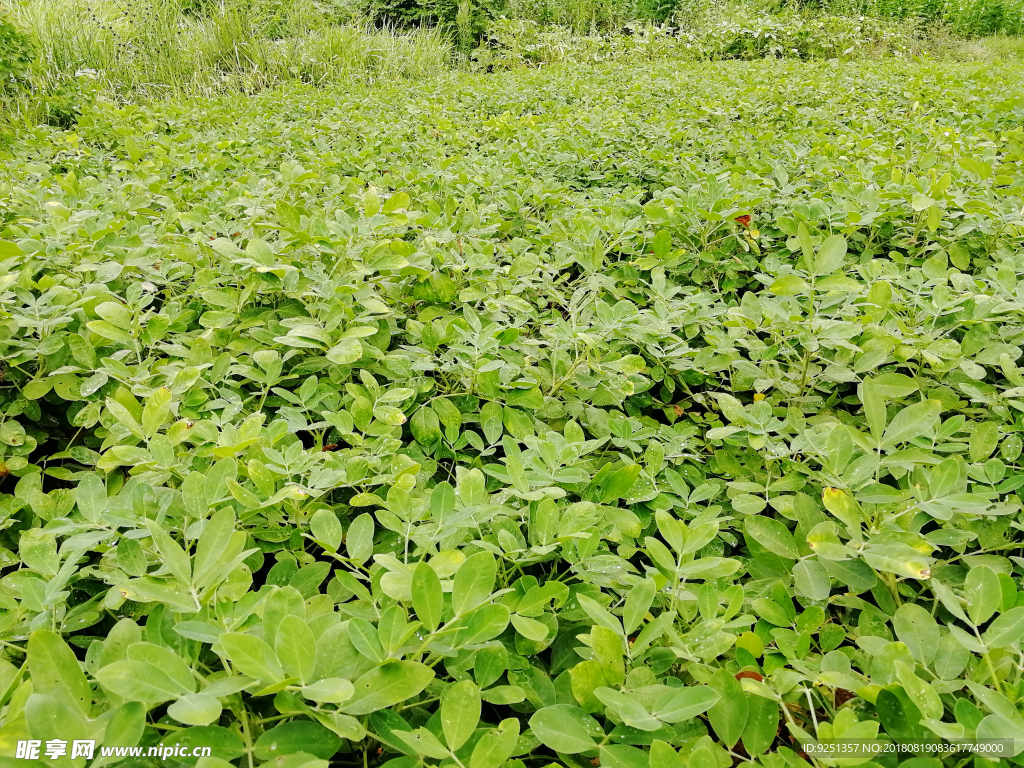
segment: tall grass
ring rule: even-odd
[[[940,22],[945,25],[954,33],[963,37],[978,37],[994,35],[1024,35],[1024,0],[827,0],[828,7],[838,12],[885,18],[911,18],[929,22]]]
[[[402,32],[377,28],[357,20],[334,22],[306,0],[294,0],[287,5],[251,3],[240,0],[216,0],[197,12],[175,0],[30,0],[17,4],[2,0],[13,19],[36,38],[41,54],[36,77],[43,84],[85,72],[91,74],[114,93],[171,96],[232,91],[253,92],[291,79],[320,84],[347,79],[418,78],[446,69],[452,56],[451,42],[438,30],[425,29]]]
[[[690,4],[693,0],[507,0],[505,14],[510,18],[528,20],[543,24],[551,24],[568,28],[577,34],[587,34],[620,30],[626,24],[636,20],[653,21],[659,23],[668,21],[684,7]]]
[[[945,31],[972,36],[1024,33],[1024,0],[494,0],[508,15],[481,26],[474,14],[484,0],[459,0],[454,25],[399,30],[372,24],[358,13],[368,0],[0,0],[0,11],[35,39],[38,56],[29,78],[32,87],[0,94],[0,122],[72,124],[99,91],[123,100],[254,92],[293,80],[321,86],[351,80],[371,81],[425,78],[448,70],[460,58],[476,68],[496,68],[578,57],[600,60],[640,57],[727,58],[792,55],[809,58],[909,51],[904,41],[922,37],[910,32],[929,19],[943,21]],[[954,38],[946,48],[965,58],[1001,58],[1019,50],[1012,37],[989,46],[972,47]],[[667,26],[631,25],[628,35],[619,34],[632,20],[668,18]],[[911,19],[901,29],[871,19]],[[484,46],[475,50],[480,34],[485,27]]]

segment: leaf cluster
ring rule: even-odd
[[[0,169],[0,708],[0,741],[92,739],[105,746],[211,746],[201,764],[493,768],[533,765],[729,768],[734,762],[801,768],[804,742],[842,738],[900,741],[1013,737],[1008,762],[1024,752],[1022,501],[1024,153],[1019,72],[995,68],[966,73],[936,64],[779,64],[567,69],[389,87],[279,90],[238,104],[225,100],[149,108],[101,106],[72,132],[41,129],[17,137]],[[812,759],[816,764],[893,767],[895,758]]]

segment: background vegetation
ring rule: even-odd
[[[1015,36],[1024,31],[1024,0],[958,1],[919,3],[848,0],[831,2],[690,0],[254,0],[0,0],[0,74],[4,83],[4,108],[8,121],[70,125],[98,94],[119,99],[162,98],[233,92],[251,93],[289,81],[325,86],[357,79],[368,81],[417,80],[448,70],[499,69],[544,65],[565,59],[595,61],[711,60],[772,57],[813,59],[932,55],[966,59],[993,58],[991,45],[965,45],[963,41],[994,35]],[[999,53],[1016,55],[1017,42]]]

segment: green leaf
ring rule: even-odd
[[[998,608],[1001,601],[1001,589],[997,574],[985,565],[973,567],[968,573],[964,585],[964,595],[967,601],[967,612],[971,622],[977,626],[982,624],[989,619]]]
[[[814,601],[822,601],[827,600],[831,592],[831,577],[827,569],[815,558],[808,558],[796,563],[793,568],[793,574],[794,582],[800,594]]]
[[[942,410],[942,403],[937,400],[925,400],[902,409],[893,419],[884,432],[881,443],[882,447],[888,448],[920,436],[930,429],[938,418]]]
[[[394,735],[417,754],[439,760],[450,757],[450,752],[430,730],[422,727],[410,732],[394,731]]]
[[[659,739],[654,739],[651,744],[649,755],[649,764],[650,768],[682,768],[682,763],[676,750],[665,742]]]
[[[952,680],[958,678],[970,661],[970,654],[950,631],[943,635],[937,645],[934,658],[931,667],[941,680]]]
[[[984,718],[977,726],[976,735],[977,740],[1000,739],[1013,739],[1008,750],[1008,754],[1015,757],[1024,751],[1024,725],[1017,721],[1009,719],[998,714],[991,714]]]
[[[97,671],[96,678],[108,690],[127,700],[137,701],[150,705],[158,704],[192,692],[175,681],[157,666],[149,662],[125,660],[112,663]]]
[[[403,411],[397,407],[386,405],[378,404],[373,407],[373,416],[380,421],[391,426],[398,426],[406,423],[406,417]]]
[[[480,421],[484,434],[486,440],[489,445],[493,445],[501,438],[503,431],[503,412],[502,407],[499,403],[493,402],[487,402],[482,407],[480,413]]]
[[[708,711],[708,718],[718,737],[730,748],[734,746],[742,736],[748,720],[749,708],[741,685],[734,675],[724,669],[718,669],[712,676],[707,686],[718,694],[719,699]]]
[[[86,322],[86,328],[102,337],[122,344],[126,346],[132,346],[134,343],[134,337],[127,331],[117,327],[108,322],[102,320]]]
[[[431,511],[432,515],[436,521],[441,522],[450,516],[454,511],[456,507],[456,494],[451,484],[446,481],[442,481],[435,486],[431,493],[430,500]]]
[[[112,398],[108,398],[105,402],[106,408],[113,417],[133,435],[140,439],[145,439],[145,435],[142,428],[129,410],[122,404]]]
[[[369,186],[363,195],[364,213],[367,218],[372,217],[379,213],[381,209],[380,199],[376,189],[372,186]]]
[[[332,363],[339,365],[350,365],[360,360],[364,354],[362,346],[358,338],[352,337],[347,337],[340,340],[339,343],[329,350],[326,354],[326,358]]]
[[[604,733],[597,721],[575,706],[561,704],[540,709],[532,715],[529,722],[531,730],[540,742],[551,749],[566,754],[575,754],[593,749],[596,745],[595,738],[603,738]]]
[[[806,292],[808,288],[807,283],[796,275],[789,275],[773,282],[769,288],[770,292],[777,295],[782,296],[800,295]]]
[[[534,619],[516,614],[512,614],[510,618],[511,622],[519,634],[530,640],[537,642],[544,641],[551,632],[547,625]]]
[[[28,734],[39,738],[45,744],[52,738],[64,737],[68,741],[85,738],[87,734],[87,722],[75,703],[66,697],[55,697],[38,694],[28,695],[17,721],[21,726],[20,730],[24,732],[27,726]]]
[[[961,601],[950,588],[935,578],[932,578],[929,583],[930,588],[950,613],[962,621],[967,622],[968,618],[964,611]]]
[[[612,473],[601,485],[601,503],[607,503],[626,496],[642,470],[641,465],[633,464],[621,468]]]
[[[253,745],[254,753],[258,759],[268,761],[277,759],[287,755],[299,753],[306,753],[322,760],[330,760],[337,752],[341,745],[341,739],[334,733],[320,724],[304,720],[297,720],[280,724],[264,732]]]
[[[127,656],[130,660],[147,662],[158,668],[165,674],[179,687],[182,692],[190,693],[196,691],[196,680],[188,664],[173,651],[166,647],[147,642],[138,642],[127,647]]]
[[[107,498],[106,489],[103,482],[97,474],[87,473],[80,481],[76,490],[76,502],[85,519],[93,523],[99,523],[107,504]]]
[[[668,723],[682,722],[693,718],[705,712],[717,703],[721,697],[717,691],[707,686],[701,685],[693,685],[678,688],[664,694],[658,701],[653,712],[658,719]]]
[[[430,632],[436,631],[441,621],[443,606],[443,596],[441,583],[434,569],[424,561],[420,561],[413,572],[411,591],[413,608],[416,612],[417,617]]]
[[[440,421],[436,413],[427,405],[423,405],[414,413],[410,422],[410,429],[415,440],[423,446],[432,446],[441,439]]]
[[[518,718],[507,718],[499,723],[498,727],[487,732],[477,741],[470,758],[469,768],[500,768],[512,755],[516,751],[520,727]]]
[[[207,471],[204,486],[204,493],[206,498],[211,504],[226,498],[228,494],[229,481],[235,480],[237,476],[237,463],[233,458],[229,457],[217,462]],[[203,510],[203,516],[207,515],[207,510]]]
[[[349,639],[358,652],[379,665],[387,660],[388,655],[384,650],[379,638],[379,630],[368,621],[360,617],[354,617],[349,621],[348,628]]]
[[[607,368],[629,375],[638,373],[642,371],[646,368],[646,362],[642,356],[638,355],[626,355],[616,360],[602,365]]]
[[[226,486],[231,497],[242,505],[246,510],[255,509],[263,506],[263,502],[255,493],[244,487],[233,478],[226,478]]]
[[[916,661],[925,665],[930,665],[939,643],[939,631],[937,623],[931,613],[920,605],[905,602],[896,612],[893,617],[893,627],[899,640],[909,648]]]
[[[182,750],[189,751],[199,747],[208,748],[212,750],[212,756],[224,760],[232,760],[242,755],[245,751],[245,744],[237,733],[222,727],[213,725],[206,726],[195,726],[175,733],[175,744],[180,746]]]
[[[812,263],[814,254],[813,249],[813,242],[810,233],[802,222],[797,225],[797,240],[801,249],[804,263],[809,266]]]
[[[297,677],[304,684],[311,681],[316,660],[316,639],[304,620],[295,615],[287,615],[282,620],[276,634],[275,643],[276,655],[288,677]]]
[[[999,432],[998,425],[991,421],[986,421],[976,425],[970,430],[969,449],[971,461],[976,463],[983,461],[989,457],[995,449],[999,440]]]
[[[611,640],[617,650],[616,655],[621,656],[621,642],[619,638],[623,633],[621,625],[616,617],[595,600],[585,594],[580,593],[576,596],[580,606],[595,623],[615,636],[614,640]],[[608,637],[607,632],[600,636]]]
[[[354,694],[354,687],[349,680],[341,678],[327,678],[302,687],[302,693],[305,698],[322,703],[341,703],[350,699]]]
[[[888,372],[877,376],[873,380],[873,384],[885,398],[902,398],[907,397],[920,390],[919,384],[912,378],[903,374],[892,372]]]
[[[771,699],[757,695],[746,696],[748,708],[748,719],[742,734],[742,742],[747,754],[753,757],[766,753],[770,749],[776,738],[780,719],[780,705]]]
[[[468,740],[475,730],[479,721],[481,712],[481,702],[480,691],[472,681],[461,681],[449,685],[441,696],[440,705],[440,718],[446,744],[451,751],[456,751]]]
[[[284,671],[273,649],[262,639],[241,632],[229,632],[221,635],[219,641],[233,666],[241,673],[260,680],[265,684],[277,682],[285,678]]]
[[[983,635],[984,643],[990,648],[1004,648],[1009,646],[1024,637],[1024,606],[1018,606],[1006,611],[993,620]]]
[[[316,511],[310,519],[310,529],[313,536],[316,540],[325,545],[328,550],[336,552],[341,544],[343,533],[341,524],[333,510],[321,509]]]
[[[452,607],[456,616],[463,616],[480,605],[490,596],[497,573],[497,564],[493,555],[487,551],[477,553],[464,561],[455,575],[452,594]]]
[[[90,716],[92,705],[92,693],[85,675],[76,656],[60,636],[50,630],[37,630],[30,635],[27,645],[27,663],[32,682],[34,693],[57,698],[63,697],[74,703],[84,716]]]
[[[217,698],[201,693],[197,694],[189,694],[180,698],[168,707],[168,714],[180,722],[190,725],[208,725],[219,719],[223,708]]]
[[[401,191],[394,194],[386,201],[381,210],[382,213],[386,214],[407,209],[411,203],[411,199],[408,193]]]
[[[15,243],[10,241],[0,241],[0,259],[8,259],[24,255],[24,251]]]
[[[784,524],[774,518],[758,515],[748,517],[744,522],[744,530],[752,538],[771,552],[782,557],[793,559],[798,559],[799,555],[793,535]]]
[[[395,661],[369,671],[354,682],[355,692],[354,696],[340,707],[341,711],[347,714],[356,716],[363,715],[398,704],[420,693],[434,677],[434,671],[421,663],[413,661]]]
[[[374,520],[372,515],[365,513],[355,518],[348,529],[346,544],[347,553],[351,559],[360,564],[366,561],[373,554]]]
[[[148,528],[155,544],[170,571],[181,584],[186,586],[191,584],[191,562],[188,556],[177,542],[170,537],[155,521],[148,521]]]
[[[600,746],[600,763],[607,768],[648,768],[649,764],[647,753],[636,747],[623,744],[613,744]]]
[[[466,632],[466,643],[483,643],[496,637],[503,632],[510,622],[510,612],[507,606],[499,603],[490,603],[480,607],[471,613]]]
[[[894,666],[898,678],[906,693],[924,717],[941,721],[943,714],[943,706],[938,693],[930,684],[918,677],[909,665],[901,661],[897,661]]]
[[[624,630],[628,635],[640,627],[653,602],[657,589],[654,579],[648,578],[628,591],[623,612],[623,620]]]
[[[143,736],[146,724],[146,706],[140,702],[129,701],[114,709],[107,721],[102,744],[104,746],[122,746],[129,747],[137,745]]]
[[[847,250],[847,242],[844,236],[836,234],[829,237],[821,244],[814,259],[814,274],[820,276],[830,274],[843,265]]]
[[[225,508],[212,516],[205,524],[197,545],[194,563],[195,572],[193,579],[196,585],[204,588],[217,578],[219,572],[230,564],[230,560],[224,560],[225,556],[233,554],[230,545],[235,533],[235,517],[233,509]]]
[[[147,439],[151,439],[161,427],[171,416],[171,404],[172,394],[168,388],[157,388],[145,401],[142,414],[142,429]]]
[[[918,192],[915,192],[912,197],[912,209],[916,212],[926,210],[935,204],[934,200],[926,195]]]
[[[887,412],[882,387],[870,379],[866,379],[861,388],[861,397],[863,404],[865,417],[876,443],[881,443],[887,420]]]

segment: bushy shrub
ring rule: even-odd
[[[1024,0],[946,0],[942,5],[941,19],[962,35],[969,36],[983,36],[997,34],[1024,34]]]
[[[55,78],[42,80],[32,95],[33,109],[39,116],[39,121],[58,128],[69,129],[77,125],[81,117],[89,112],[96,102],[101,85],[97,78],[97,74],[90,70],[76,72],[74,75],[61,75]]]
[[[484,42],[473,54],[473,60],[484,67],[500,69],[511,69],[527,66],[552,63],[563,59],[576,41],[566,27],[544,26],[533,20],[501,17],[488,28]]]
[[[810,15],[793,12],[774,14],[748,11],[737,6],[707,25],[700,35],[701,49],[712,59],[754,59],[763,57],[814,59],[844,58],[865,53],[888,53],[905,51],[908,43],[906,35],[892,25],[874,18],[821,15]]]
[[[540,24],[531,20],[500,18],[489,27],[483,45],[473,53],[473,62],[488,69],[508,69],[549,64],[568,59],[592,61],[631,60],[647,61],[665,58],[710,60],[776,58],[821,59],[848,58],[857,56],[902,54],[908,51],[910,41],[907,35],[894,25],[874,19],[831,16],[809,16],[792,12],[777,14],[733,9],[701,20],[699,25],[683,27],[635,23],[614,34],[577,35],[568,27]]]
[[[35,53],[35,45],[32,39],[13,25],[5,16],[0,13],[0,93],[19,88],[23,84]]]
[[[695,59],[701,56],[699,42],[689,34],[665,27],[648,24],[630,24],[619,34],[604,34],[576,35],[570,28],[554,25],[543,25],[527,20],[501,18],[489,28],[483,45],[473,53],[473,61],[479,66],[491,69],[513,69],[523,67],[546,65],[565,60],[596,62],[605,61],[650,61],[667,58],[682,59]]]
[[[540,23],[567,27],[577,34],[585,34],[616,29],[629,20],[637,18],[632,2],[628,0],[509,0],[507,15],[514,18],[519,18]]]
[[[824,5],[840,13],[863,14],[879,17],[900,19],[913,18],[929,22],[941,22],[949,27],[952,32],[963,37],[975,37],[1002,34],[1024,34],[1024,0],[832,0]]]

